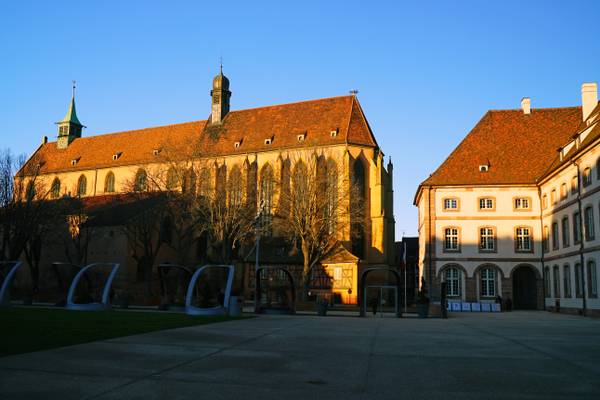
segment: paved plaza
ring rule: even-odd
[[[251,319],[163,331],[39,352],[0,358],[0,398],[5,399],[245,399],[596,399],[600,399],[600,320],[540,312],[514,312],[498,314],[453,314],[449,320],[302,316],[263,316]]]

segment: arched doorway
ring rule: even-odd
[[[512,275],[513,295],[513,305],[514,309],[529,310],[537,309],[537,281],[536,274],[533,268],[530,266],[523,265],[518,267],[514,270]]]
[[[397,270],[387,267],[372,267],[364,269],[361,274],[359,284],[359,295],[360,317],[366,317],[367,301],[367,276],[372,272],[376,271],[391,272],[394,276],[396,281],[396,285],[378,286],[381,288],[388,288],[393,289],[395,313],[397,317],[402,317],[401,302],[401,294],[400,277]]]
[[[255,281],[255,313],[295,314],[296,310],[296,289],[294,277],[286,268],[275,266],[261,266],[256,270]]]

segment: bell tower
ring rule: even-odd
[[[77,138],[81,137],[82,130],[85,126],[82,125],[78,119],[76,114],[75,99],[75,81],[73,81],[72,96],[69,108],[64,118],[60,121],[55,123],[58,125],[58,133],[57,148],[64,149],[68,147],[70,143]]]
[[[220,72],[213,80],[213,87],[210,93],[212,100],[212,107],[210,120],[211,124],[221,124],[226,115],[229,111],[230,105],[230,99],[231,93],[229,90],[229,81],[227,77],[223,75],[222,68],[222,64],[221,67]]]

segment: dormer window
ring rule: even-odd
[[[237,149],[241,146],[242,142],[242,140],[240,140],[235,142],[234,143],[234,148]]]
[[[297,136],[298,142],[303,142],[305,139],[305,134],[301,134]]]
[[[113,153],[112,160],[114,161],[118,160],[122,154],[122,152],[118,152],[114,154]]]
[[[161,150],[162,149],[153,149],[153,154],[154,156],[158,156],[160,154]]]
[[[333,138],[335,138],[338,134],[339,129],[334,130],[330,131],[330,136]]]
[[[77,165],[79,160],[81,159],[79,158],[75,158],[77,159],[72,159],[71,161],[71,165],[74,166],[76,166]]]
[[[266,140],[265,138],[264,144],[267,145],[271,145],[272,143],[273,138],[267,138]]]
[[[479,171],[482,172],[488,172],[489,170],[489,165],[485,164],[481,165],[479,165]]]

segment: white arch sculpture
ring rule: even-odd
[[[228,313],[229,303],[235,270],[233,265],[205,265],[194,272],[190,281],[186,297],[185,308],[186,315],[201,315],[206,316],[225,315]],[[197,281],[203,272],[210,268],[223,268],[228,270],[227,281],[224,296],[223,304],[212,307],[197,307],[192,305],[194,289]]]
[[[11,286],[17,271],[23,263],[19,261],[4,261],[0,263],[1,264],[14,264],[2,282],[0,289],[0,306],[10,306],[10,288]]]
[[[94,311],[105,310],[110,308],[110,291],[112,287],[112,283],[120,266],[118,263],[94,263],[88,265],[80,270],[72,281],[67,297],[66,306],[67,309],[71,310]],[[79,304],[73,301],[73,299],[77,285],[82,277],[87,271],[100,266],[111,266],[111,271],[104,284],[103,292],[101,302]]]

